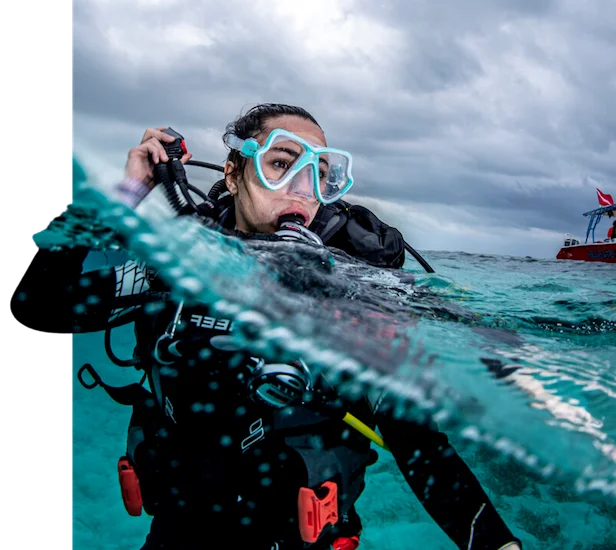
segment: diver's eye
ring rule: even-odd
[[[277,159],[271,163],[272,165],[273,166],[282,170],[288,170],[290,166],[290,162],[281,159]]]

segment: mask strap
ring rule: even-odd
[[[230,134],[225,137],[225,144],[232,149],[239,151],[240,155],[241,155],[247,158],[254,156],[255,152],[258,150],[259,146],[258,142],[252,138],[248,140],[243,140],[236,135]]]

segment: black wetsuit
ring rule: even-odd
[[[193,306],[186,314],[191,330],[194,357],[160,370],[163,407],[136,410],[130,425],[145,436],[144,443],[134,449],[134,460],[143,472],[144,500],[157,503],[149,506],[154,518],[144,549],[253,548],[258,550],[303,548],[297,530],[297,494],[306,474],[273,427],[272,412],[246,398],[241,351],[225,351],[224,338],[233,329],[229,320],[209,316],[206,308]],[[89,251],[81,248],[68,251],[39,251],[15,292],[11,305],[14,316],[24,325],[44,332],[79,333],[104,330],[107,326],[135,322],[136,335],[146,340],[164,333],[178,305],[168,301],[165,288],[138,265],[131,262],[116,268],[82,273],[82,265]],[[371,406],[367,400],[347,405],[349,411],[369,425],[378,426],[405,479],[430,515],[460,549],[468,547],[472,532],[472,550],[496,550],[515,539],[494,508],[473,474],[451,447],[446,436],[430,424],[420,425],[397,419]],[[341,422],[328,421],[315,430],[326,449],[329,441],[345,439],[347,446],[365,450],[370,441]],[[353,536],[360,526],[352,508],[338,535]],[[147,301],[162,303],[164,308],[149,308],[142,305]],[[314,547],[328,548],[331,537]]]
[[[144,550],[158,549],[189,550],[229,547],[286,550],[303,548],[297,529],[297,490],[307,482],[304,464],[287,447],[283,429],[274,429],[276,413],[247,399],[245,382],[241,379],[246,358],[240,351],[225,351],[224,337],[233,326],[225,319],[215,319],[203,306],[188,313],[191,347],[188,357],[160,370],[160,407],[135,407],[129,430],[129,449],[140,472],[146,510],[154,516]],[[147,313],[142,298],[162,299],[163,287],[155,288],[144,270],[132,261],[116,268],[81,274],[87,250],[68,251],[26,250],[17,277],[18,303],[24,325],[53,311],[54,324],[47,327],[47,335],[93,332],[135,321],[139,352],[149,359],[153,343],[171,322],[176,305],[169,305],[162,311]],[[476,478],[433,424],[420,425],[396,419],[367,400],[344,404],[344,408],[369,425],[379,429],[406,480],[430,515],[459,548],[477,550],[495,550],[516,539],[497,513]],[[355,211],[359,224],[351,216],[347,225],[333,224],[331,216],[318,219],[320,230],[331,235],[328,243],[357,256],[368,242],[375,241],[370,260],[373,265],[400,265],[404,258],[401,236],[394,230],[389,230],[367,210],[344,204],[344,216]],[[324,448],[342,444],[357,450],[356,456],[366,456],[370,442],[342,422],[331,419],[308,427],[308,433],[316,434]],[[353,506],[338,524],[339,531],[312,548],[328,548],[333,536],[353,536],[361,527]],[[385,260],[384,251],[397,250],[391,260]],[[133,448],[135,433],[145,440]],[[358,476],[365,470],[365,464],[356,465]],[[365,230],[378,236],[365,240]]]

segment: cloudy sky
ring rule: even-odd
[[[168,125],[184,134],[195,159],[221,163],[226,155],[221,136],[227,123],[258,102],[283,102],[303,106],[319,120],[331,145],[349,150],[354,155],[356,183],[349,200],[372,208],[382,219],[396,225],[412,245],[421,250],[455,250],[554,258],[567,231],[583,237],[587,221],[581,214],[598,206],[595,187],[616,197],[616,7],[614,0],[314,0],[302,3],[285,0],[80,0],[74,3],[74,146],[89,166],[103,174],[121,174],[127,151],[138,143],[146,127]],[[609,224],[604,221],[599,227],[601,239]]]

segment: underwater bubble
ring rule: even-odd
[[[179,371],[178,369],[167,366],[162,366],[159,371],[162,376],[170,377],[171,378],[175,378],[179,375]]]
[[[291,417],[292,416],[296,413],[295,412],[293,408],[289,407],[290,408],[283,408],[279,410],[279,414],[282,415]]]
[[[178,266],[174,266],[176,267],[172,267],[168,268],[168,272],[167,272],[170,277],[176,280],[180,280],[184,277],[186,273],[184,269]]]
[[[213,413],[215,410],[215,405],[212,403],[207,403],[203,405],[203,411],[209,414]]]
[[[236,321],[240,323],[244,323],[248,325],[252,325],[265,326],[268,322],[267,318],[263,315],[253,310],[250,310],[239,313],[236,317]]]
[[[510,449],[511,447],[509,442],[504,438],[500,438],[496,442],[495,441],[494,448],[503,452],[509,454]]]
[[[204,287],[200,280],[196,278],[192,277],[183,277],[177,282],[177,286],[181,289],[193,293],[198,293],[202,291]]]
[[[537,456],[533,455],[528,455],[524,460],[525,463],[529,466],[534,468],[538,463],[539,461]]]
[[[366,369],[362,372],[361,372],[357,378],[357,381],[362,384],[369,385],[373,387],[377,387],[383,383],[383,377],[378,373],[370,369]]]
[[[450,415],[446,410],[442,409],[433,414],[433,419],[437,424],[441,423],[445,423],[450,417]]]
[[[170,263],[173,261],[173,255],[167,252],[163,251],[159,252],[152,253],[151,258],[154,262],[163,264]]]
[[[410,458],[406,464],[408,466],[415,463],[420,456],[421,456],[421,452],[417,450],[417,451],[414,452],[412,457]]]
[[[191,408],[192,412],[197,413],[201,412],[203,409],[204,408],[202,404],[200,403],[193,403],[191,406]]]
[[[121,219],[121,224],[126,228],[130,230],[133,230],[138,228],[139,227],[139,223],[138,219],[131,216],[123,216]],[[117,215],[121,212],[116,212],[113,214]],[[142,233],[141,236],[148,235],[143,233]]]
[[[348,397],[354,400],[360,400],[365,393],[363,384],[362,384],[356,380],[351,380],[345,384],[344,391],[347,396]]]
[[[270,464],[268,463],[261,463],[258,468],[259,471],[263,473],[268,472],[271,468]]]
[[[541,469],[541,473],[544,477],[548,477],[552,475],[553,474],[555,470],[555,466],[552,464],[548,464],[543,468]]]
[[[287,328],[282,326],[278,326],[268,331],[264,336],[268,340],[276,341],[278,342],[285,343],[293,338],[293,333]]]
[[[219,312],[219,313],[231,316],[235,316],[243,309],[237,304],[232,303],[225,300],[219,300],[216,302],[214,302],[213,307],[214,310]]]
[[[231,445],[233,441],[230,435],[223,435],[220,439],[220,445],[224,447],[227,447]]]
[[[244,517],[240,519],[242,525],[249,525],[252,523],[252,519],[248,517]]]
[[[260,480],[260,484],[265,487],[271,486],[272,483],[272,479],[270,478],[263,478]]]
[[[145,304],[144,309],[147,314],[153,315],[165,309],[165,304],[162,300],[158,302],[154,302]]]
[[[310,438],[311,443],[314,447],[316,449],[324,449],[325,447],[323,438],[319,435],[312,435]],[[324,477],[330,477],[329,474]]]
[[[301,356],[309,352],[312,347],[311,342],[302,338],[292,338],[286,342],[287,350],[291,353]]]
[[[454,449],[450,447],[451,448],[446,449],[442,454],[444,458],[448,458],[454,455],[455,453]]]

